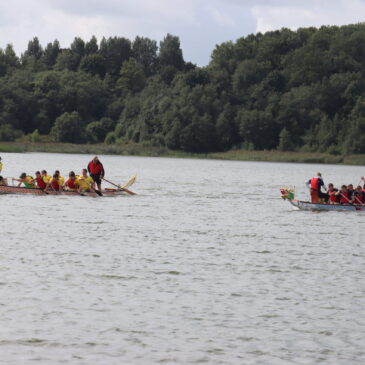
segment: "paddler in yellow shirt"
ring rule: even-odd
[[[41,173],[41,177],[42,175],[43,181],[47,184],[48,184],[52,178],[51,176],[47,175],[47,171],[46,170],[42,170]]]
[[[22,183],[23,183],[26,188],[34,188],[35,186],[33,180],[34,180],[33,177],[29,176],[24,172],[23,172],[18,179],[13,178],[14,181],[18,181],[19,182],[17,186],[20,187]]]
[[[91,176],[88,176],[88,172],[87,169],[83,169],[82,171],[82,175],[77,177],[77,182],[79,186],[78,188],[78,192],[80,193],[82,192],[95,191],[94,185],[95,185],[94,181]]]
[[[59,170],[55,170],[54,175],[57,175],[58,177],[58,182],[61,187],[63,186],[65,182],[64,178],[60,175],[60,171]]]

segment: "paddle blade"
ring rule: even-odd
[[[132,175],[134,176],[131,176],[129,180],[128,180],[126,184],[120,187],[122,189],[128,188],[130,186],[135,183],[137,177],[135,176],[137,175]]]

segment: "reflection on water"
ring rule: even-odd
[[[109,198],[50,196],[0,196],[1,217],[0,224],[0,342],[1,364],[19,363],[148,364],[160,363],[173,364],[209,363],[216,364],[364,364],[363,340],[365,334],[364,233],[364,212],[332,212],[316,213],[297,211],[280,199],[279,186],[296,184],[298,197],[306,198],[304,182],[319,170],[327,183],[354,183],[364,173],[360,167],[239,162],[107,156],[101,156],[109,179],[122,184],[135,172],[140,180],[131,188],[139,195]],[[26,168],[29,173],[44,168],[51,172],[58,168],[65,176],[69,170],[81,171],[91,156],[50,154],[2,154],[4,165],[3,176],[17,176]]]

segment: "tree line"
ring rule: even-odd
[[[335,154],[365,153],[365,23],[353,25],[301,28],[294,32],[285,28],[275,31],[253,34],[215,46],[207,67],[199,67],[184,60],[179,37],[169,34],[159,43],[146,37],[136,37],[133,41],[122,37],[103,38],[100,42],[93,36],[88,42],[76,36],[69,48],[61,48],[57,39],[43,47],[36,37],[29,41],[27,49],[19,58],[10,44],[0,51],[0,141],[11,141],[26,138],[75,143],[125,143],[132,142],[198,153],[226,150],[236,148],[266,150],[327,152]]]

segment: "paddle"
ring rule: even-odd
[[[133,184],[134,184],[134,181],[135,183],[137,177],[135,176],[137,175],[132,175],[134,176],[131,176],[127,183],[120,188],[124,189],[122,188],[127,188]]]
[[[353,205],[353,203],[351,203],[351,201],[345,196],[341,193],[340,194],[341,196],[346,199],[349,204]],[[360,203],[360,205],[364,206],[365,204],[363,204],[355,195],[356,200]]]
[[[363,181],[365,182],[365,178],[362,176],[358,184],[356,185],[359,186],[362,180]]]
[[[350,204],[352,204],[350,200],[344,195],[340,192],[339,192],[341,197],[342,197]]]
[[[356,195],[355,198],[360,204],[360,205],[364,206],[365,204],[360,201]]]
[[[137,194],[129,190],[124,187],[121,187],[121,186],[114,183],[104,178],[101,179],[116,187],[120,190],[124,191],[131,195],[135,195]],[[135,177],[134,175],[134,179],[132,183],[134,182],[136,178]],[[125,187],[128,183],[124,185]],[[132,184],[127,185],[129,186]],[[130,181],[132,179],[131,177]]]

